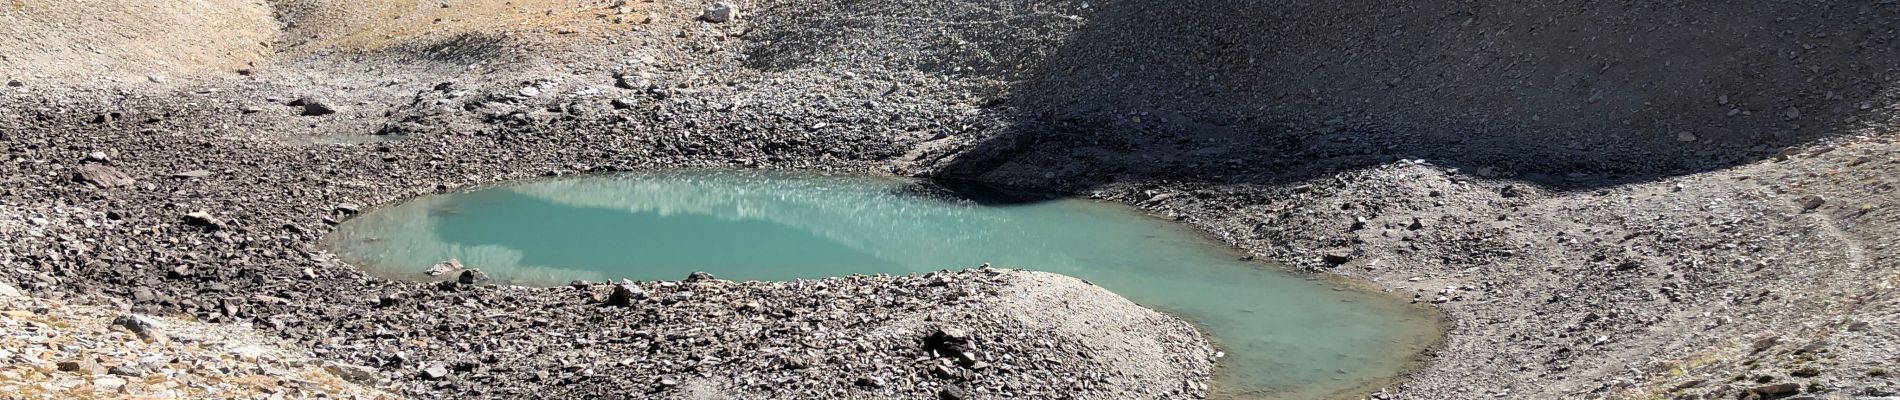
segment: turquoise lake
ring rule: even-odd
[[[1241,254],[1189,227],[1147,216],[1123,205],[1073,198],[1039,199],[1032,201],[968,201],[932,185],[900,179],[734,171],[681,171],[543,180],[419,198],[378,209],[345,222],[326,244],[345,260],[383,276],[420,280],[428,266],[452,257],[505,283],[554,287],[575,280],[678,280],[697,270],[734,280],[784,280],[879,273],[904,274],[973,267],[981,264],[1053,272],[1081,278],[1145,306],[1189,320],[1211,336],[1225,353],[1213,388],[1219,398],[1315,398],[1368,389],[1402,373],[1413,358],[1439,336],[1438,316],[1398,299],[1332,280],[1288,272],[1277,265],[1239,259]]]

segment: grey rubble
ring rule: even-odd
[[[205,321],[255,323],[325,357],[374,366],[407,396],[514,396],[530,393],[640,397],[748,383],[680,378],[658,369],[769,372],[672,341],[584,335],[625,320],[557,318],[633,311],[591,308],[575,290],[437,286],[369,278],[329,258],[314,245],[347,204],[371,204],[510,179],[678,167],[784,168],[970,178],[1126,202],[1198,227],[1262,257],[1357,279],[1443,310],[1453,323],[1444,344],[1399,382],[1346,396],[1392,398],[1702,398],[1894,396],[1896,340],[1896,195],[1894,4],[1883,2],[1751,2],[1746,4],[1470,2],[1017,1],[985,4],[902,0],[867,4],[826,1],[741,3],[739,18],[717,24],[698,21],[703,3],[632,3],[641,17],[602,31],[489,33],[421,38],[379,50],[319,47],[338,35],[318,2],[272,2],[289,22],[281,57],[248,73],[164,73],[166,81],[11,77],[0,106],[5,279],[41,297],[100,293],[144,311],[188,314]],[[906,375],[850,374],[792,387],[856,396],[935,396],[950,382],[910,359]],[[131,184],[105,187],[72,180],[89,153],[103,151]],[[619,359],[578,356],[658,343],[671,364],[615,366]],[[1129,381],[1041,380],[1018,374],[1032,389],[1095,395]],[[512,326],[564,334],[563,340],[466,339]],[[311,117],[280,101],[318,94],[340,111]],[[1123,360],[1077,357],[1060,366],[1108,372]],[[1184,361],[1184,382],[1150,389],[1192,388],[1206,370]],[[927,357],[914,347],[866,350],[875,357]],[[523,364],[548,374],[487,368]],[[401,140],[356,144],[378,132]],[[954,286],[987,294],[998,285]]]

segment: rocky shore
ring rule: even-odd
[[[439,284],[375,279],[324,254],[317,242],[332,225],[371,204],[461,185],[548,174],[519,166],[548,165],[548,171],[594,172],[698,164],[691,157],[602,159],[616,164],[565,170],[572,153],[602,151],[601,146],[499,146],[453,137],[338,146],[288,146],[271,142],[162,133],[172,128],[126,129],[118,124],[195,125],[215,116],[170,116],[129,123],[99,123],[26,117],[40,106],[7,105],[8,138],[14,160],[6,166],[5,257],[9,276],[28,292],[55,299],[102,295],[137,313],[175,316],[213,323],[249,323],[325,360],[370,367],[394,392],[421,397],[518,397],[725,398],[1076,396],[1086,398],[1196,397],[1204,394],[1214,351],[1192,327],[1070,278],[1028,272],[985,269],[914,276],[851,277],[799,282],[731,282],[698,275],[676,282],[579,284],[564,289],[490,285],[473,272]],[[578,131],[510,132],[517,137],[569,138]],[[99,127],[98,135],[76,134],[58,127]],[[165,112],[121,112],[134,121]],[[283,119],[306,118],[291,109]]]

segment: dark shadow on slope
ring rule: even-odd
[[[1582,190],[1725,168],[1773,156],[1783,148],[1840,135],[1890,114],[1900,59],[1900,5],[1869,2],[1650,2],[1607,4],[1489,1],[1437,2],[1272,2],[1212,0],[1122,0],[1076,9],[1082,23],[1046,56],[1014,61],[1031,67],[998,77],[1016,80],[1006,102],[1011,123],[943,166],[945,176],[1078,191],[1122,180],[1155,180],[1277,184],[1409,158],[1526,180],[1559,190]]]
[[[1071,30],[1083,22],[1070,17],[1083,7],[1083,2],[1054,2],[1039,0],[1003,0],[976,2],[955,2],[920,0],[837,0],[833,1],[769,4],[753,15],[752,30],[745,35],[752,43],[743,51],[745,67],[767,71],[781,71],[813,66],[835,70],[874,66],[893,71],[912,70],[958,76],[993,76],[1014,75],[1027,68],[1027,61],[1040,60],[1059,45],[1061,36],[1049,34],[1051,30]]]

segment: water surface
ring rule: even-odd
[[[782,280],[879,273],[902,274],[971,267],[983,263],[1059,273],[1082,278],[1145,306],[1185,318],[1208,332],[1226,354],[1214,390],[1229,398],[1314,398],[1362,388],[1399,374],[1411,358],[1438,336],[1436,317],[1390,297],[1287,272],[1273,265],[1239,260],[1237,253],[1189,228],[1143,215],[1124,206],[1081,199],[1057,199],[1001,205],[957,200],[913,182],[893,179],[754,172],[683,171],[539,181],[415,199],[349,220],[331,238],[328,245],[343,258],[387,276],[414,278],[434,263],[452,257],[501,281],[532,285],[559,285],[575,279],[680,280],[692,271],[706,271],[726,280]]]

